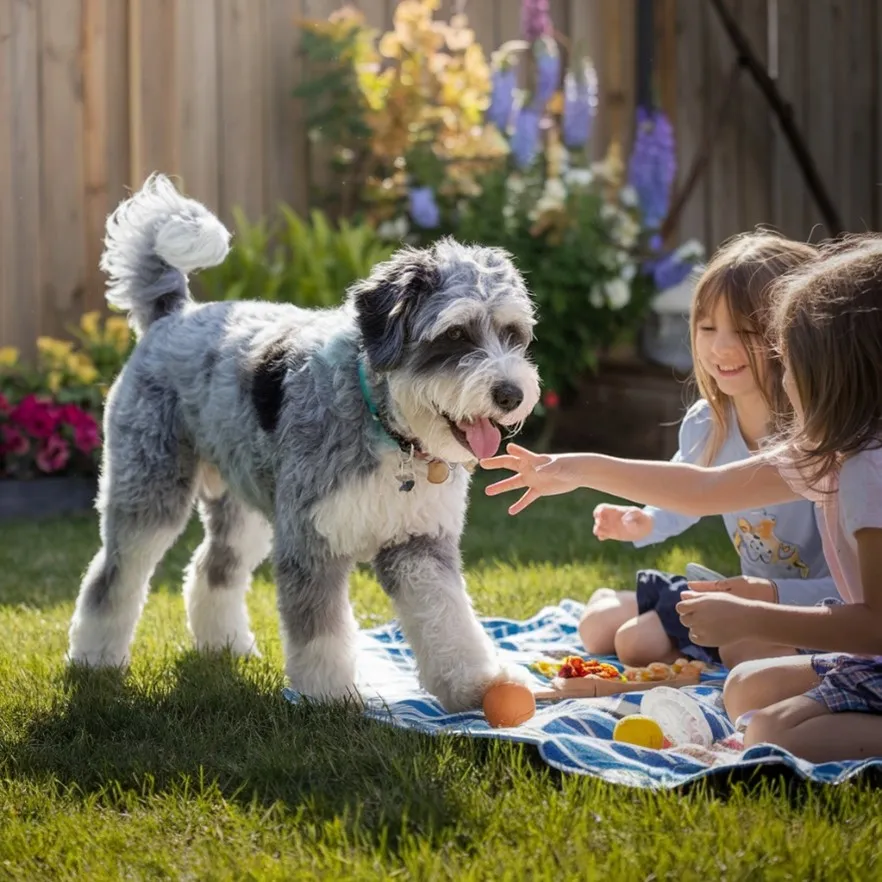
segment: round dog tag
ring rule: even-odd
[[[433,460],[428,463],[427,476],[429,482],[435,484],[440,484],[445,482],[449,475],[449,467],[446,462],[439,460]]]

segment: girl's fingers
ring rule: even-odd
[[[518,458],[537,459],[538,455],[527,449],[513,442],[506,444],[506,452]]]
[[[486,495],[493,496],[513,490],[521,489],[526,486],[524,479],[519,473],[510,477],[488,486],[485,491]]]
[[[542,495],[539,492],[531,488],[524,493],[520,499],[509,508],[509,514],[514,515],[518,514],[535,501]]]
[[[515,456],[503,455],[482,459],[480,462],[482,468],[490,470],[503,468],[515,471],[519,470],[519,461]]]
[[[689,588],[688,592],[684,592],[684,597],[686,593],[694,595],[700,593],[724,592],[728,590],[721,581],[689,581],[687,584]]]

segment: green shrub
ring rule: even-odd
[[[250,223],[240,210],[234,210],[235,231],[229,254],[222,265],[201,272],[198,281],[203,297],[213,300],[256,299],[290,303],[305,307],[332,307],[340,303],[347,288],[355,281],[369,274],[374,265],[388,258],[395,249],[395,244],[383,242],[370,225],[342,220],[334,225],[322,211],[312,210],[307,221],[287,206],[282,206],[275,222],[263,220]]]

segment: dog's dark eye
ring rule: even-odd
[[[529,342],[522,328],[519,325],[511,324],[506,326],[502,330],[502,339],[509,343],[519,346],[526,346]]]
[[[452,341],[459,341],[463,339],[465,335],[463,329],[459,327],[452,327],[446,330],[446,334],[447,338]]]

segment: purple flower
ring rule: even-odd
[[[552,27],[549,5],[549,0],[523,0],[521,16],[521,30],[523,38],[528,42],[532,42],[542,36],[551,33]]]
[[[414,221],[418,226],[428,229],[436,228],[440,222],[440,212],[432,188],[427,186],[413,187],[409,191],[410,203],[410,213]]]
[[[493,71],[491,79],[492,87],[490,104],[486,112],[486,118],[501,130],[505,132],[511,118],[514,101],[514,93],[517,82],[517,72],[515,66],[504,66]]]
[[[563,141],[566,147],[574,149],[584,146],[590,138],[598,105],[598,84],[596,71],[587,59],[582,62],[581,69],[567,73],[564,79],[564,104],[562,126]]]
[[[541,38],[535,42],[534,54],[536,75],[535,92],[532,104],[538,110],[542,112],[558,86],[560,77],[560,59],[556,44],[548,38]]]
[[[651,275],[657,290],[661,291],[679,284],[688,277],[694,267],[692,263],[679,259],[673,251],[657,259],[648,261],[644,265],[644,270]]]
[[[651,229],[660,226],[668,212],[671,190],[676,172],[676,150],[673,129],[668,119],[660,110],[641,107],[637,109],[637,128],[634,145],[629,163],[628,180],[637,193],[645,225]]]
[[[516,164],[521,170],[525,169],[531,165],[537,154],[539,147],[541,114],[533,107],[522,108],[517,116],[514,133],[511,139],[510,148]]]

